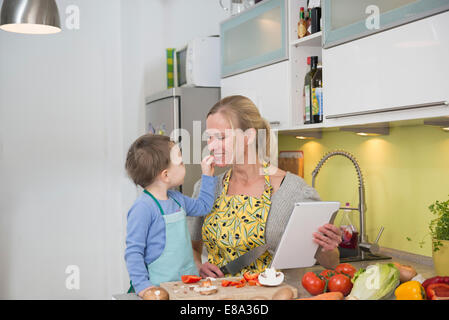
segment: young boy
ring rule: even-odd
[[[206,157],[201,164],[203,174],[200,192],[198,199],[193,199],[183,195],[179,191],[169,190],[182,184],[185,176],[185,169],[179,148],[166,136],[147,134],[137,139],[131,146],[128,152],[126,163],[126,171],[135,184],[145,189],[130,209],[127,216],[127,233],[125,258],[132,286],[135,292],[142,297],[147,289],[153,286],[158,286],[162,282],[180,280],[182,275],[198,275],[198,271],[194,262],[189,232],[187,228],[186,215],[193,216],[207,215],[211,211],[214,201],[214,193],[217,178],[213,176],[214,169],[213,156]]]

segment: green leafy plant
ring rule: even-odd
[[[428,207],[430,211],[436,218],[432,219],[429,225],[429,235],[431,236],[433,243],[433,250],[434,252],[438,251],[443,244],[440,240],[449,240],[449,199],[446,201],[441,201],[437,200]],[[420,247],[422,248],[426,241],[422,240],[419,243]],[[406,237],[407,241],[412,241],[411,237]]]
[[[449,199],[443,202],[437,201],[429,206],[429,209],[436,218],[431,221],[429,227],[430,233],[432,237],[434,246],[434,251],[438,251],[443,244],[442,244],[441,240],[449,240]]]

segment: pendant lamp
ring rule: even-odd
[[[55,0],[4,0],[1,11],[0,20],[0,29],[11,32],[29,34],[53,34],[61,31],[59,14],[57,5]]]

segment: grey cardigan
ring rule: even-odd
[[[272,204],[267,218],[265,238],[269,246],[269,253],[274,253],[280,241],[296,202],[315,201],[320,201],[320,198],[316,190],[308,185],[302,178],[294,174],[287,172],[284,180],[277,191],[272,195],[271,200]],[[202,228],[204,217],[187,217],[188,226],[191,236],[191,240],[202,240]],[[221,194],[223,187],[222,181],[226,171],[218,176],[218,181],[215,192],[215,199]],[[193,198],[198,198],[201,183],[201,179],[196,182],[194,187]]]

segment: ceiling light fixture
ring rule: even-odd
[[[59,12],[55,0],[4,0],[1,11],[0,22],[0,29],[10,32],[29,34],[53,34],[61,31]]]

